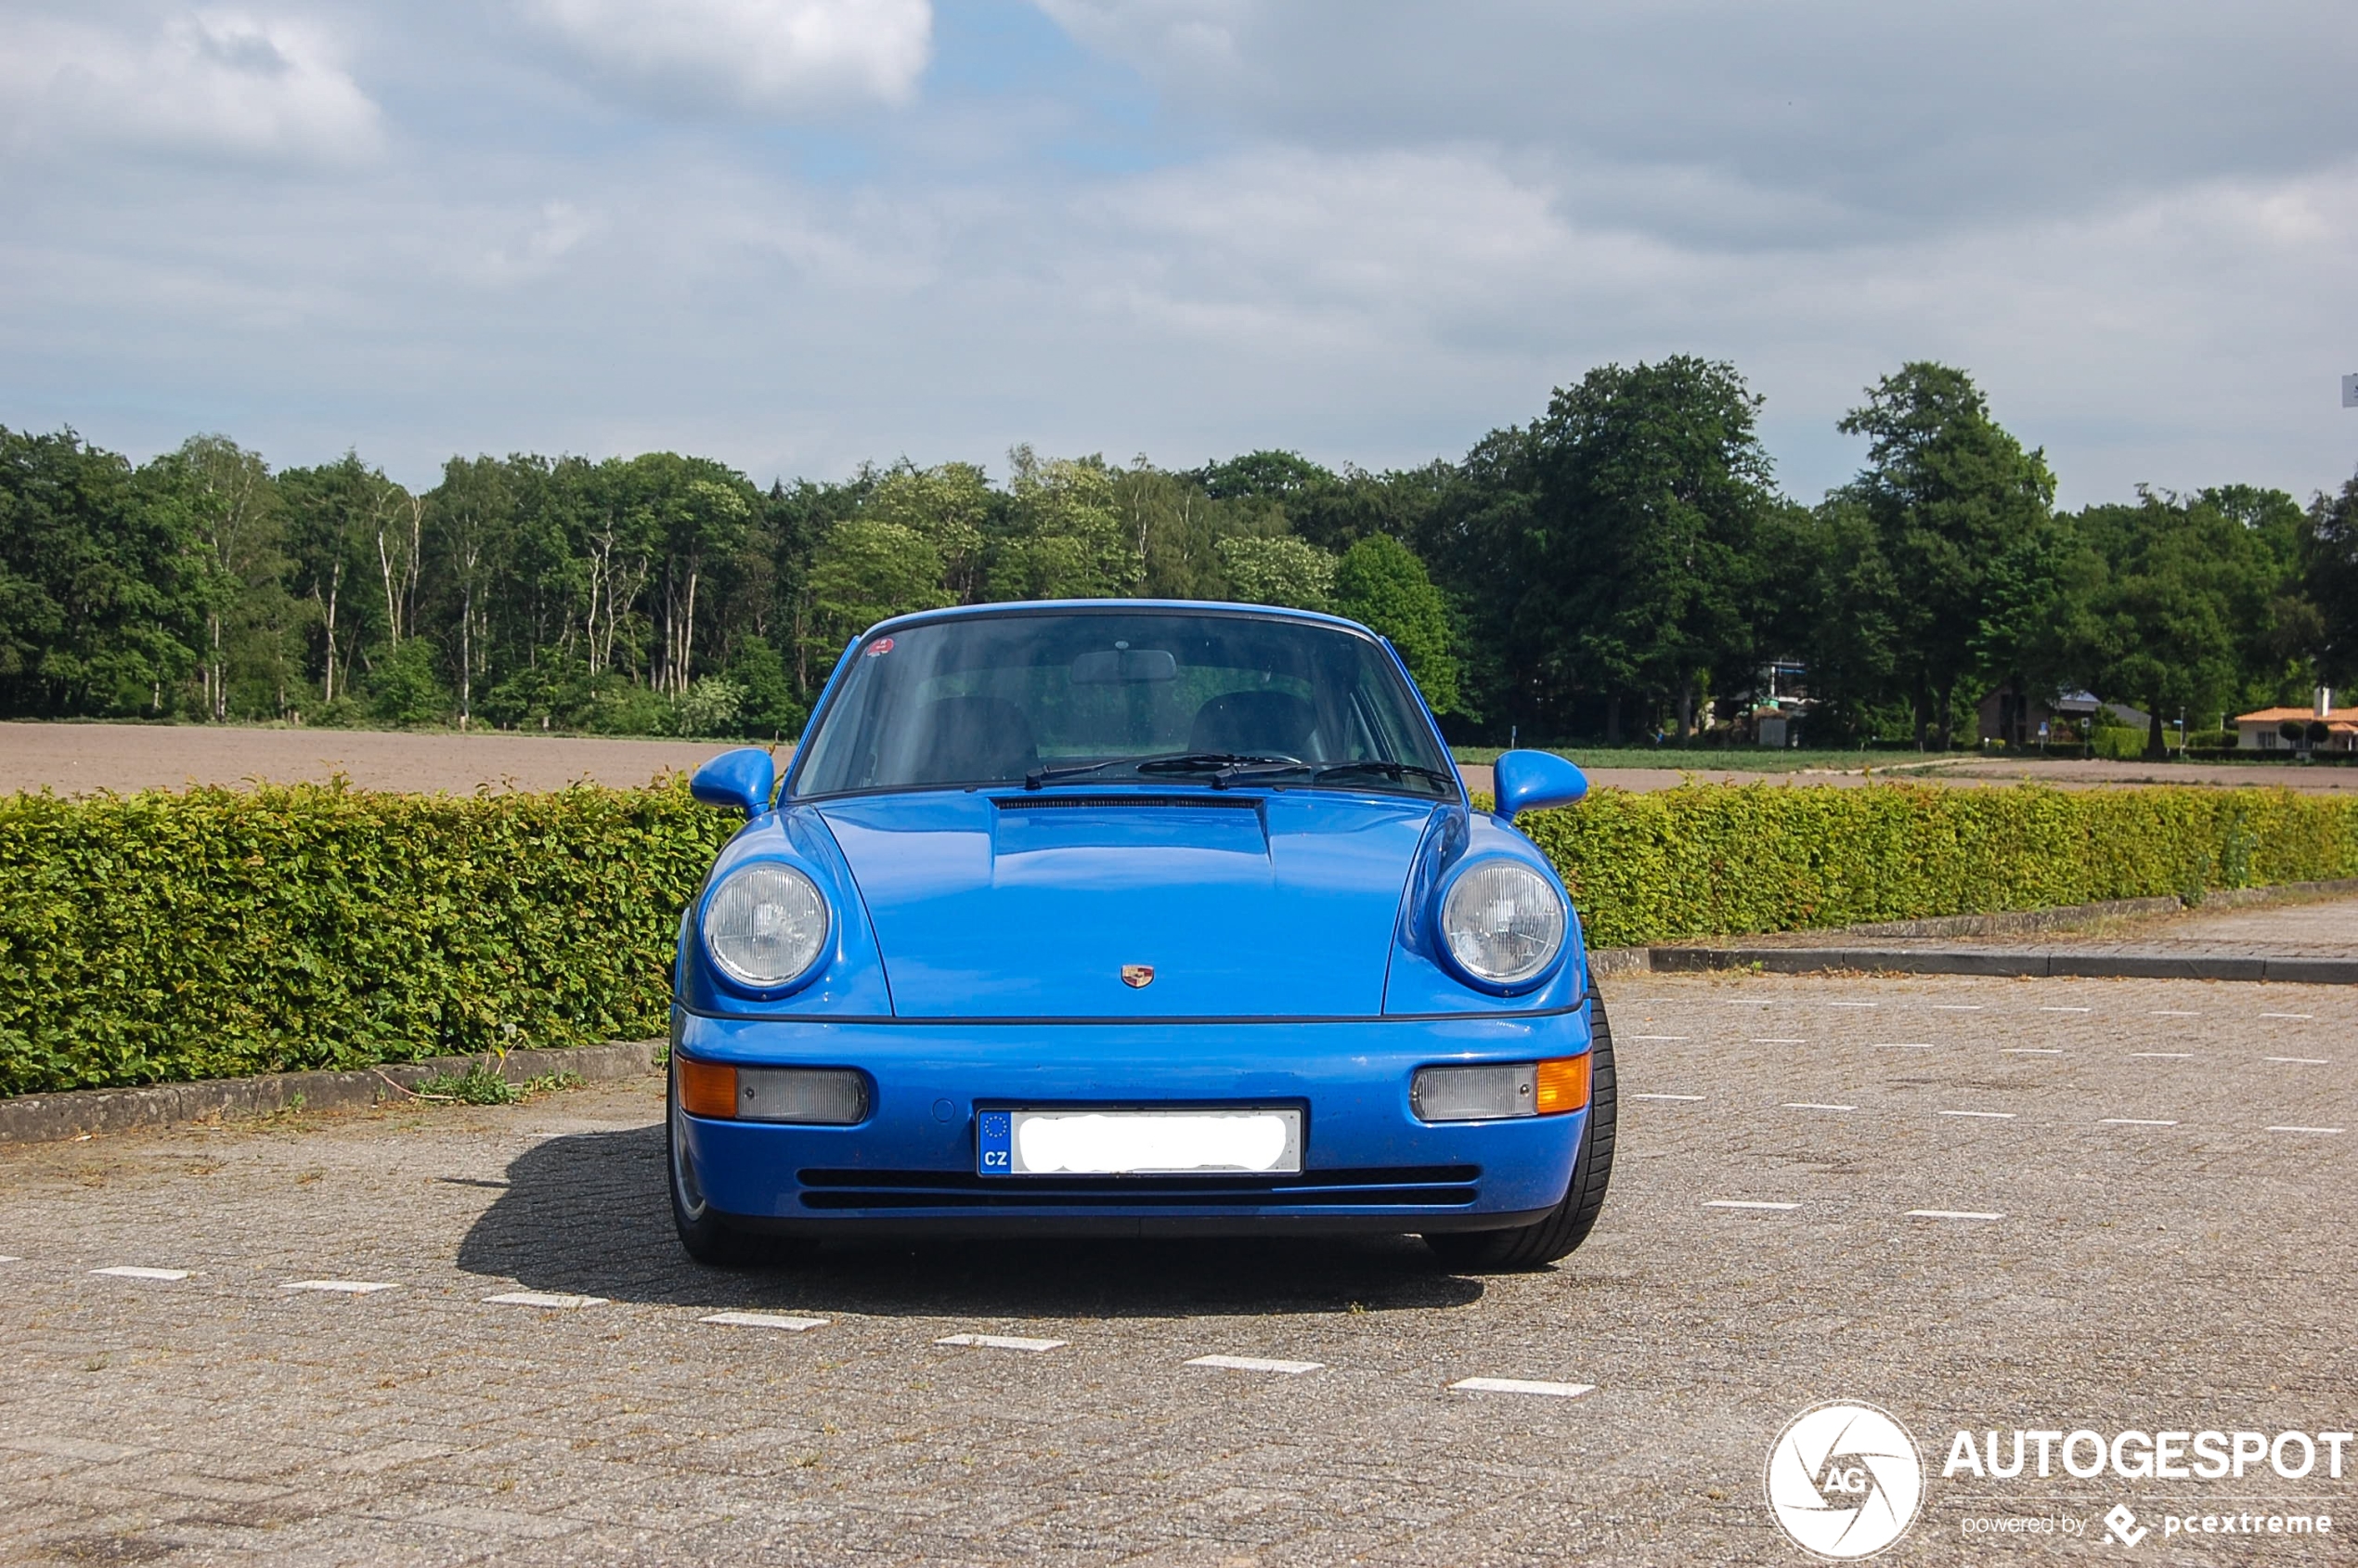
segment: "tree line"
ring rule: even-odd
[[[1003,479],[972,463],[868,465],[846,480],[756,483],[719,461],[691,456],[452,458],[433,488],[413,493],[359,457],[274,472],[260,454],[209,434],[140,465],[64,432],[0,432],[0,715],[275,720],[792,738],[847,640],[887,615],[984,601],[1118,596],[1235,600],[1338,611],[1390,636],[1454,739],[1691,737],[1763,701],[1781,665],[1811,698],[1814,738],[1953,744],[1973,734],[1972,706],[1994,688],[2039,698],[2082,687],[2152,713],[2212,718],[2358,676],[2358,478],[2304,506],[2282,490],[2235,484],[2058,512],[2049,465],[1998,424],[1965,372],[1915,362],[1881,380],[1840,427],[1868,441],[1860,473],[1813,506],[1781,494],[1756,424],[1761,401],[1730,364],[1682,357],[1593,369],[1528,424],[1493,431],[1459,460],[1378,473],[1263,450],[1187,470],[1012,450]]]

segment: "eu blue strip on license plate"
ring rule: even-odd
[[[1009,1174],[1012,1169],[1013,1140],[1012,1134],[1012,1114],[1007,1111],[982,1111],[978,1117],[978,1173],[983,1174]]]

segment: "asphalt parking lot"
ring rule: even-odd
[[[732,1275],[689,1265],[670,1238],[660,1177],[660,1087],[654,1080],[554,1094],[514,1108],[382,1111],[0,1149],[0,1556],[15,1561],[323,1563],[625,1561],[1160,1563],[1801,1562],[1763,1504],[1762,1468],[1780,1428],[1822,1399],[1872,1400],[1913,1432],[1929,1475],[1922,1518],[1882,1562],[2001,1562],[2073,1554],[2161,1562],[2358,1562],[2358,1475],[2182,1482],[1942,1477],[1957,1429],[2347,1431],[2358,1416],[2352,1222],[2358,994],[2347,988],[2154,981],[1653,976],[1610,985],[1626,1094],[1614,1194],[1589,1245],[1550,1272],[1484,1279],[1445,1272],[1410,1238],[1315,1244],[976,1244],[841,1250],[803,1269]],[[2333,1536],[2105,1544],[2100,1515],[2122,1502],[2141,1515],[2258,1508],[2331,1515]],[[2083,1534],[1973,1535],[1976,1519],[2077,1520]],[[1458,1388],[1473,1378],[1554,1388]]]

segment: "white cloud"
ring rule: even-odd
[[[1127,71],[944,25],[942,82],[902,112],[811,133],[672,112],[688,98],[787,117],[913,88],[926,43],[901,75],[854,69],[761,99],[733,6],[600,6],[616,92],[593,104],[547,71],[548,39],[462,0],[306,0],[353,44],[272,44],[297,63],[361,59],[396,132],[382,157],[328,180],[234,160],[164,170],[106,147],[0,165],[0,424],[80,427],[95,440],[142,453],[223,428],[288,463],[330,460],[348,444],[425,484],[449,451],[697,449],[771,474],[843,475],[863,458],[993,460],[1012,441],[1186,464],[1272,444],[1379,466],[1458,456],[1488,428],[1527,420],[1591,365],[1685,352],[1731,359],[1768,398],[1765,426],[1788,486],[1808,497],[1853,471],[1859,447],[1833,429],[1865,384],[1913,356],[1970,369],[2010,429],[2051,452],[2069,504],[2126,495],[2133,483],[2334,485],[2349,475],[2358,417],[2334,406],[2340,354],[2358,338],[2358,147],[2334,152],[2339,123],[2276,145],[2227,137],[2198,156],[2156,152],[2122,94],[2210,58],[2157,20],[2159,54],[2071,100],[1993,97],[1905,121],[1836,87],[1885,68],[1848,25],[1801,11],[1754,87],[1771,94],[1795,59],[1818,72],[1820,128],[1857,166],[1837,178],[1774,104],[1692,101],[1740,84],[1709,0],[1673,6],[1702,63],[1685,97],[1628,36],[1565,52],[1555,4],[1355,9],[1359,32],[1315,0],[1189,2],[1116,12],[1055,0],[1078,28],[1136,24],[1171,116]],[[1654,94],[1653,121],[1595,136],[1529,78],[1554,69],[1602,83],[1619,60]],[[49,13],[142,60],[166,53],[166,0],[53,0]],[[2013,166],[2003,136],[2049,137],[2070,200],[1982,201]],[[1994,161],[1928,221],[1874,196],[1919,166]],[[0,0],[5,102],[21,110],[19,36],[56,70],[67,22],[20,28],[32,0]],[[1328,18],[1333,68],[1269,32],[1297,14]],[[1402,42],[1401,15],[1458,16],[1465,36]],[[1636,30],[1649,7],[1584,9]],[[1534,64],[1496,43],[1521,24]],[[2198,119],[2204,97],[2164,97]]]
[[[1546,0],[1439,6],[1421,0],[1037,0],[1075,39],[1137,70],[1180,116],[1231,132],[1339,151],[1477,140],[1633,175],[1620,185],[1632,217],[1709,242],[1772,245],[1961,230],[2031,214],[2055,214],[2201,179],[2313,170],[2358,150],[2358,126],[2345,108],[2358,57],[2347,0],[2253,0],[2229,8],[2185,0],[1986,0],[1975,6],[1859,6],[1849,0],[1636,0],[1573,5]],[[1665,201],[1648,188],[1660,174],[1689,179],[1698,170],[1746,193],[1737,204]]]
[[[112,28],[77,16],[29,14],[15,18],[0,57],[0,121],[12,149],[54,151],[61,146],[128,147],[176,155],[318,163],[344,163],[377,153],[382,141],[378,108],[343,68],[336,40],[312,24],[230,10],[174,7],[125,18]]]
[[[910,100],[931,55],[930,0],[529,0],[530,14],[555,34],[593,74],[668,108],[693,110],[718,104],[756,113],[798,115],[869,102],[900,105]]]

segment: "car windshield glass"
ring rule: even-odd
[[[798,797],[918,786],[1142,782],[1194,787],[1258,786],[1379,790],[1441,798],[1456,795],[1455,771],[1390,655],[1374,639],[1335,626],[1233,613],[1096,609],[978,616],[915,625],[863,643],[806,743],[794,790]]]

